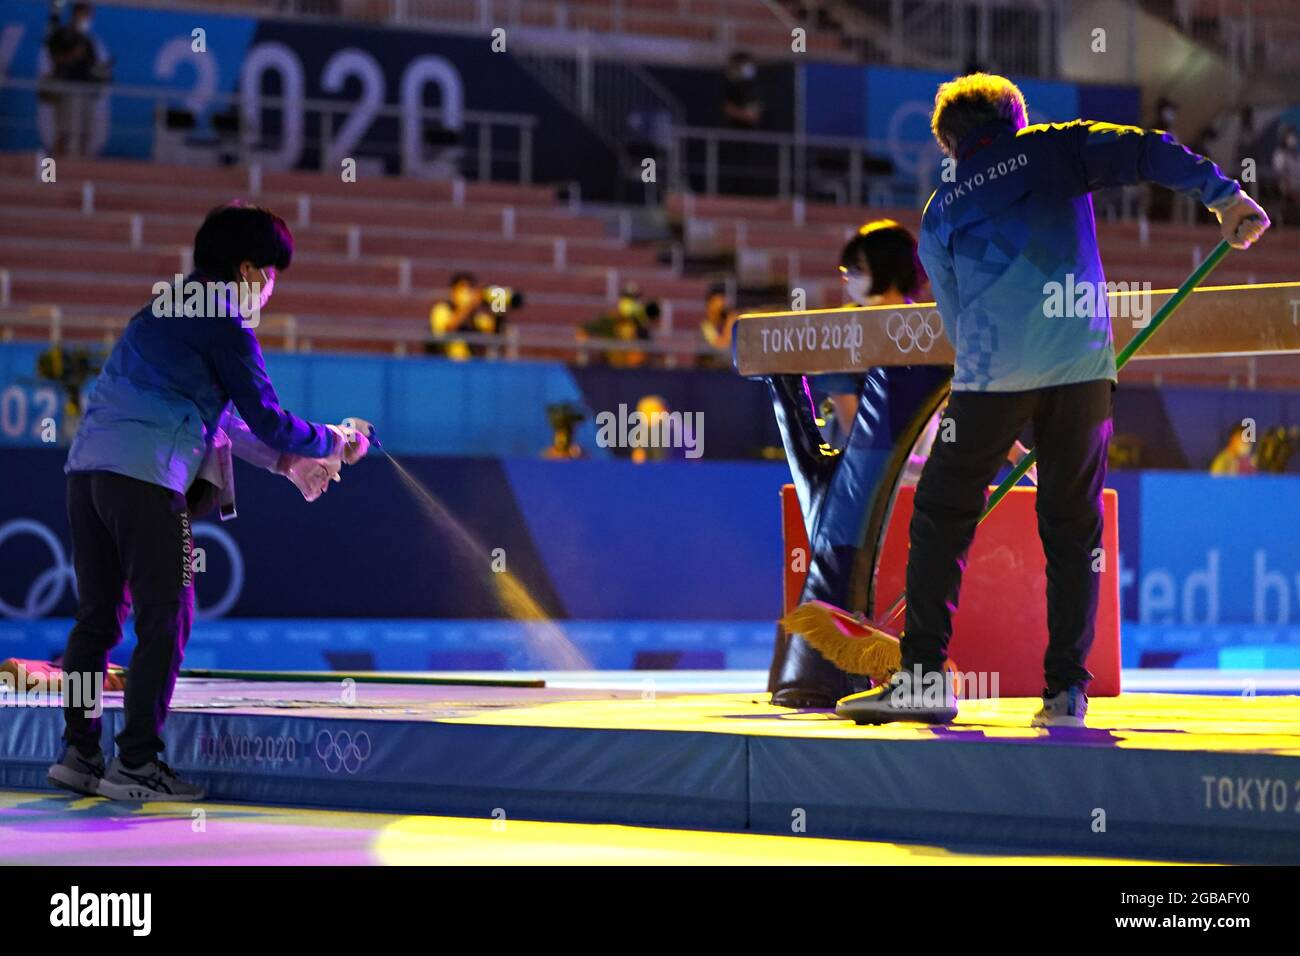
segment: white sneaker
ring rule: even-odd
[[[839,701],[835,711],[838,716],[853,720],[859,724],[880,724],[892,722],[921,722],[931,724],[948,724],[956,718],[958,711],[953,684],[945,672],[933,672],[921,675],[919,665],[913,672],[899,671],[892,676],[889,683],[880,685],[868,691],[848,696]]]
[[[98,785],[105,772],[105,762],[101,752],[89,757],[81,753],[75,745],[68,744],[60,761],[50,766],[47,772],[47,780],[54,786],[76,793],[89,796],[98,795]]]
[[[127,767],[117,757],[99,782],[98,795],[121,801],[160,801],[177,802],[202,800],[205,794],[204,788],[180,779],[160,758],[133,770]]]
[[[1084,727],[1088,706],[1088,699],[1084,690],[1078,687],[1072,687],[1051,696],[1044,695],[1041,708],[1031,720],[1031,727]]]

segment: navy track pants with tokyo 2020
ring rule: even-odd
[[[129,604],[133,611],[137,643],[129,664],[124,701],[125,725],[117,738],[118,756],[130,766],[148,763],[163,751],[162,731],[192,624],[194,607],[193,544],[190,515],[185,496],[165,487],[106,471],[70,472],[67,483],[68,509],[77,592],[76,622],[70,633],[62,664],[65,674],[104,673],[110,650],[120,642]],[[81,701],[65,702],[65,740],[86,754],[100,751],[101,719],[88,714]]]

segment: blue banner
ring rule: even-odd
[[[396,454],[537,458],[554,438],[547,406],[564,403],[585,411],[573,437],[589,458],[626,457],[627,449],[611,449],[598,443],[597,415],[607,412],[617,415],[621,405],[633,411],[644,396],[660,396],[668,409],[703,417],[702,457],[709,461],[754,457],[763,448],[780,444],[764,384],[721,370],[623,370],[571,367],[555,362],[458,362],[435,358],[345,354],[267,352],[265,360],[283,406],[312,421],[335,422],[352,415],[375,423],[385,448]],[[53,434],[66,443],[71,425],[65,421],[66,397],[62,385],[37,377],[37,362],[46,344],[0,344],[0,445],[48,445]],[[103,346],[91,345],[91,357],[100,363],[108,352]]]
[[[296,662],[330,653],[331,667],[366,664],[346,655],[365,648],[375,666],[414,667],[402,644],[428,665],[435,651],[465,652],[464,666],[526,666],[516,632],[491,629],[519,611],[518,602],[504,601],[493,559],[529,594],[536,610],[560,621],[618,621],[618,627],[575,632],[601,666],[635,666],[638,652],[684,654],[701,666],[761,666],[762,634],[779,611],[781,552],[777,490],[789,479],[785,463],[664,463],[412,458],[403,464],[443,507],[434,508],[379,454],[345,471],[345,481],[309,506],[285,479],[241,465],[237,469],[240,517],[233,522],[196,521],[196,543],[205,558],[197,583],[202,620],[259,619],[209,634],[218,661],[222,641],[269,667],[280,652]],[[1300,661],[1300,540],[1283,532],[1300,524],[1300,478],[1293,476],[1212,477],[1201,473],[1116,473],[1108,482],[1119,491],[1121,586],[1126,666],[1296,666]],[[0,619],[0,654],[57,646],[73,608],[73,586],[60,449],[11,448],[0,451]],[[658,623],[703,621],[704,634],[661,642]],[[478,623],[466,630],[429,628],[430,619]],[[415,632],[394,619],[420,619]]]
[[[929,126],[938,84],[954,78],[951,73],[876,66],[816,63],[805,66],[803,90],[806,132],[813,135],[866,138],[884,150],[878,158],[889,159],[899,180],[913,182],[919,176],[935,179],[941,155]],[[1026,97],[1030,123],[1067,121],[1081,117],[1123,123],[1138,123],[1139,91],[1134,87],[1088,87],[1077,84],[1012,76]]]
[[[402,457],[409,480],[378,452],[352,468],[318,501],[308,505],[287,479],[241,464],[236,467],[239,518],[195,522],[196,549],[202,549],[202,566],[195,569],[201,617],[501,619],[538,613],[561,619],[772,621],[779,613],[781,556],[778,492],[789,475],[784,463],[593,462]],[[69,535],[65,512],[64,451],[54,448],[11,448],[0,451],[0,618],[19,620],[71,615],[74,609]],[[504,573],[520,587],[503,590]]]

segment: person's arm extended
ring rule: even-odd
[[[339,457],[344,440],[340,432],[325,425],[306,422],[282,408],[265,367],[260,347],[252,332],[238,323],[219,319],[204,320],[222,324],[216,331],[210,357],[219,379],[253,436],[276,453],[285,453],[310,458]]]
[[[234,455],[251,464],[287,478],[296,486],[308,502],[316,501],[327,489],[331,481],[341,481],[340,472],[342,461],[338,459],[311,459],[288,453],[278,453],[257,439],[245,423],[228,411],[223,418],[220,426],[227,436]]]
[[[1078,137],[1086,187],[1089,191],[1106,187],[1151,182],[1195,196],[1219,218],[1224,238],[1237,249],[1248,248],[1271,225],[1267,215],[1233,178],[1225,176],[1212,160],[1189,150],[1166,132],[1083,120],[1065,126],[1071,135]]]
[[[226,433],[230,441],[232,453],[242,460],[266,470],[279,473],[279,463],[283,455],[257,439],[244,421],[232,414],[227,414],[223,419],[220,426]]]
[[[1193,194],[1210,209],[1222,208],[1232,203],[1241,189],[1236,181],[1224,175],[1212,161],[1189,150],[1167,132],[1101,122],[1080,121],[1067,127],[1077,139],[1088,190],[1150,182],[1178,191]]]

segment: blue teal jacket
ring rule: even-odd
[[[218,435],[218,429],[233,406],[258,441],[276,452],[316,458],[332,455],[337,439],[324,425],[306,422],[282,408],[266,370],[260,346],[251,328],[230,312],[223,316],[158,316],[151,301],[132,318],[88,394],[83,417],[69,452],[64,472],[109,471],[186,493]],[[186,278],[203,282],[207,278],[196,273]]]
[[[1065,295],[1073,305],[1077,290],[1107,288],[1097,243],[1091,192],[1100,188],[1151,182],[1194,195],[1209,208],[1220,209],[1236,200],[1240,187],[1207,159],[1192,153],[1164,132],[1081,120],[1068,123],[1030,126],[1017,131],[1009,124],[993,124],[974,131],[958,146],[954,178],[935,191],[924,212],[918,246],[946,330],[956,350],[953,390],[1016,391],[1116,377],[1111,325],[1104,290],[1062,315],[1047,306],[1050,297]]]

